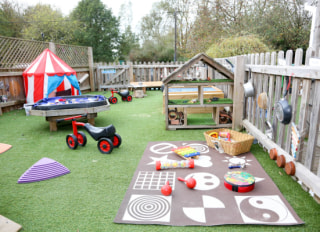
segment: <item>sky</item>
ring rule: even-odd
[[[11,0],[17,3],[23,7],[32,6],[38,3],[49,4],[56,8],[61,10],[64,15],[68,15],[78,4],[79,0]],[[152,7],[152,4],[161,0],[131,0],[132,6],[132,27],[134,31],[137,31],[137,27],[142,17],[149,13]],[[114,16],[119,16],[119,12],[120,6],[124,3],[128,2],[130,0],[101,0],[106,6],[112,10]]]

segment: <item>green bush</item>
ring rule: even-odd
[[[214,58],[218,58],[229,57],[233,56],[240,55],[255,53],[262,53],[270,51],[266,44],[263,43],[257,36],[253,35],[248,35],[246,36],[230,37],[226,39],[222,39],[217,43],[212,44],[209,48],[206,53],[210,56]]]

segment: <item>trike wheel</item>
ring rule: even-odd
[[[113,103],[111,104],[116,104],[118,100],[116,97],[112,97],[111,102]]]
[[[111,140],[107,138],[101,138],[98,142],[97,146],[98,146],[99,151],[104,154],[110,154],[112,152],[113,148],[113,144]]]
[[[132,101],[132,96],[130,95],[127,96],[127,101],[130,102]]]
[[[71,149],[76,149],[78,145],[78,140],[76,136],[72,134],[68,134],[70,135],[67,135],[66,140],[67,146]]]
[[[114,135],[113,142],[113,146],[117,148],[121,145],[122,140],[120,135],[116,133]]]
[[[112,97],[109,97],[108,100],[110,104],[113,104],[112,99]]]
[[[78,142],[80,146],[85,146],[87,142],[87,140],[86,136],[84,132],[79,131],[77,137]]]
[[[127,101],[127,97],[123,96],[122,97],[122,101]]]

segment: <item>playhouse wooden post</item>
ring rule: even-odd
[[[243,109],[244,103],[244,91],[243,86],[244,82],[245,70],[245,56],[237,56],[236,59],[235,63],[234,82],[233,106],[233,113],[232,126],[233,130],[234,130],[238,131],[242,129],[242,124],[244,108]]]

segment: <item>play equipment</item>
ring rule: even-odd
[[[161,193],[166,196],[167,196],[171,195],[172,191],[172,187],[170,185],[168,180],[166,183],[166,184],[161,187]]]
[[[80,86],[78,82],[77,76],[77,72],[73,69],[65,62],[47,48],[26,68],[22,74],[24,82],[25,91],[26,97],[26,103],[32,104],[44,98],[52,97],[56,96],[69,95],[81,95]]]
[[[168,118],[171,125],[183,125],[184,123],[184,113],[180,111],[179,113],[176,107],[173,111],[172,109],[168,111]]]
[[[275,109],[274,107],[275,114],[277,118],[281,123],[285,124],[289,124],[291,120],[292,116],[292,106],[290,105],[289,104],[287,99],[285,98],[289,90],[291,83],[291,76],[289,77],[287,77],[287,86],[282,98],[275,104]]]
[[[204,135],[208,146],[216,149],[216,142],[219,141],[225,153],[230,154],[228,155],[236,156],[246,152],[250,151],[252,143],[253,143],[254,137],[248,134],[243,133],[228,129],[220,128],[222,129],[217,129],[211,130],[204,132]],[[228,141],[226,141],[223,139],[215,138],[208,135],[212,133],[213,132],[226,132],[230,133],[230,141],[232,138],[232,142]]]
[[[193,148],[189,146],[183,146],[176,148],[172,149],[173,153],[174,152],[181,157],[185,159],[197,158],[195,159],[197,159],[200,154],[201,153],[197,151]]]
[[[292,140],[291,145],[291,149],[292,157],[293,155],[294,159],[296,159],[297,153],[300,143],[301,137],[299,132],[295,124],[295,123],[292,122],[291,131],[291,140]]]
[[[97,127],[93,126],[89,123],[77,122],[76,120],[77,118],[86,117],[86,115],[80,115],[61,119],[57,119],[57,122],[63,121],[72,120],[73,134],[66,135],[66,143],[70,149],[76,149],[78,145],[85,146],[87,141],[86,135],[82,132],[77,129],[78,126],[84,127],[85,129],[91,136],[94,140],[98,141],[97,146],[99,151],[104,154],[108,154],[111,153],[114,147],[118,148],[121,144],[122,140],[120,135],[116,133],[115,127],[111,124],[106,127]]]
[[[229,169],[240,168],[245,168],[245,163],[239,164],[234,164],[230,163],[229,165],[228,163],[228,167]]]
[[[225,138],[228,140],[225,140],[230,142],[231,141],[230,138],[231,136],[229,132],[219,132],[218,136],[220,136],[217,138],[222,139],[220,138]]]
[[[132,96],[131,96],[129,91],[128,90],[120,91],[113,89],[111,89],[112,97],[111,95],[108,99],[111,104],[116,104],[118,101],[117,97],[114,96],[114,93],[116,93],[120,96],[121,96],[122,101],[126,101],[131,102],[132,100]]]
[[[69,169],[64,166],[58,162],[52,159],[44,157],[37,162],[33,165],[19,178],[18,183],[27,183],[41,181],[61,176],[70,173]]]
[[[174,160],[160,161],[156,161],[156,170],[159,170],[173,168],[194,168],[194,161],[193,159],[189,159],[189,160],[176,161]]]
[[[209,132],[209,136],[214,138],[218,138],[218,133],[216,132],[211,132],[210,134]]]
[[[9,144],[0,143],[0,154],[3,153],[8,150],[13,146]]]
[[[224,177],[224,186],[228,189],[235,192],[248,192],[253,190],[255,185],[255,180],[254,176],[249,173],[240,171],[231,171],[233,172],[228,172]]]
[[[187,179],[187,180],[184,179],[180,177],[178,177],[178,180],[181,181],[185,182],[188,188],[192,189],[195,188],[196,184],[196,180],[193,178],[192,177]]]
[[[107,99],[102,95],[83,95],[79,96],[63,96],[47,98],[44,98],[38,101],[32,106],[32,110],[41,110],[45,111],[50,110],[73,109],[84,108],[90,108],[108,105]]]

